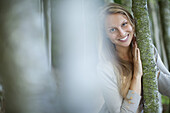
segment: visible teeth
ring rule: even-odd
[[[129,37],[127,35],[126,37],[122,39],[118,39],[124,41],[125,40]]]

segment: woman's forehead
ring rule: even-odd
[[[118,25],[125,21],[128,21],[128,19],[125,15],[118,13],[114,13],[116,14],[110,14],[106,16],[105,22],[106,26],[110,26],[117,25],[118,23]]]

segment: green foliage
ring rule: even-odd
[[[114,0],[115,3],[121,4],[121,0]]]
[[[169,103],[169,98],[167,96],[163,96],[162,94],[162,104],[164,104],[168,105]]]

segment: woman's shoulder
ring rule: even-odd
[[[112,63],[109,61],[99,61],[97,65],[97,69],[102,69],[103,70],[108,69],[112,70]]]
[[[111,62],[109,61],[102,61],[98,62],[97,66],[97,70],[99,71],[106,72],[110,72],[108,71],[114,72],[113,66]]]
[[[109,82],[110,81],[117,83],[117,80],[115,70],[113,67],[112,63],[109,61],[102,61],[98,63],[97,68],[97,72],[99,77]]]

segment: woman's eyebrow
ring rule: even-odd
[[[129,22],[125,19],[126,20],[122,21],[122,23]]]
[[[106,27],[109,28],[116,28],[113,26],[108,26],[110,27]]]
[[[126,19],[122,21],[120,25],[121,25],[126,22],[128,22]],[[108,26],[107,28],[109,29],[110,28],[115,28],[115,26]]]

